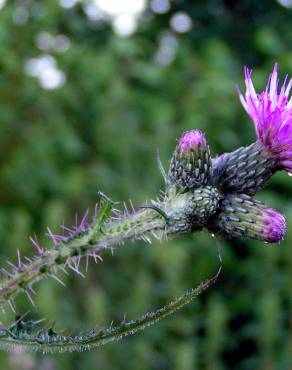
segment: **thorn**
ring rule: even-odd
[[[16,266],[9,261],[6,261],[6,262],[12,269],[13,270],[17,272],[19,271],[17,266]]]
[[[128,229],[125,233],[125,237],[129,237],[128,236],[133,230],[135,230],[136,226],[132,226],[134,227]]]
[[[3,268],[0,268],[0,272],[6,277],[12,277],[13,275],[9,272]]]
[[[167,179],[167,175],[162,163],[160,156],[160,153],[158,148],[157,150],[157,154],[156,156],[158,164],[158,167],[161,174],[165,183],[166,185],[168,181]]]
[[[157,234],[155,233],[157,232],[152,231],[152,235],[158,240],[160,240]]]
[[[103,262],[103,258],[99,255],[96,255],[97,258],[102,262]]]
[[[31,296],[27,290],[25,290],[25,293],[27,297],[33,306],[35,306],[35,304]]]
[[[47,228],[48,232],[47,234],[51,240],[52,240],[55,245],[58,244],[56,237],[51,231],[48,226]]]
[[[83,229],[86,228],[88,215],[89,213],[89,209],[88,207],[83,217],[79,226],[79,228]]]
[[[70,275],[69,274],[65,268],[66,267],[60,266],[59,267],[66,275]]]
[[[65,283],[63,281],[53,274],[49,275],[63,286],[66,287]]]
[[[86,255],[86,259],[85,268],[87,274],[89,262],[89,257],[90,256]]]
[[[118,215],[122,214],[121,213],[121,211],[120,210],[116,208],[112,208],[112,212]]]
[[[12,301],[10,300],[8,300],[8,303],[10,307],[14,314],[15,312],[16,314],[16,311]]]
[[[118,202],[114,202],[107,196],[102,192],[100,191],[98,191],[98,194],[97,194],[100,199],[100,201],[105,200],[108,202],[110,202],[112,204],[118,204]]]
[[[31,284],[28,286],[28,287],[31,292],[35,295],[36,295],[36,293]]]
[[[98,213],[98,210],[99,206],[97,202],[95,205],[94,214],[94,218],[96,218]]]
[[[68,263],[68,267],[78,274],[84,278],[85,278],[85,275],[82,273],[76,268]]]
[[[17,253],[18,263],[18,269],[21,270],[21,265],[22,265],[20,253],[19,249],[17,249]]]
[[[37,320],[32,323],[35,325],[37,325],[47,320],[45,319],[47,318],[44,318]]]
[[[99,259],[102,263],[103,261],[102,257],[96,254],[97,253],[93,253],[89,255],[94,258],[95,263],[97,264],[98,261],[96,260]]]
[[[67,241],[68,237],[67,237],[63,235],[57,235],[55,234],[54,236],[57,242],[57,243],[61,243]],[[63,233],[64,235],[64,232]]]
[[[152,244],[152,242],[150,238],[148,236],[144,235],[145,241],[149,243],[150,244]]]
[[[23,257],[30,263],[32,263],[32,260],[29,258],[25,256]]]
[[[61,228],[62,230],[68,232],[69,234],[73,234],[74,232],[74,230],[69,228],[64,225],[62,225]]]
[[[95,253],[91,254],[91,255],[93,258],[96,264],[97,264],[97,258]]]
[[[26,312],[18,317],[17,318],[14,323],[10,326],[10,329],[14,328],[13,327],[18,325],[20,321],[21,322],[30,312],[31,311],[26,311]]]
[[[45,252],[43,250],[37,242],[38,241],[35,241],[31,236],[30,239],[33,244],[37,250],[40,255],[41,255]]]
[[[128,216],[130,214],[126,204],[127,203],[123,202],[125,215]]]
[[[79,271],[79,268],[81,257],[79,254],[75,262],[75,266]]]
[[[131,208],[134,214],[136,212],[131,199],[129,200]]]

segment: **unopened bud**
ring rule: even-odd
[[[179,140],[171,161],[168,177],[171,184],[175,184],[180,190],[187,190],[197,188],[210,183],[211,175],[212,171],[210,153],[208,145],[204,133],[198,130],[193,130],[184,133]]]
[[[230,238],[234,237],[254,239],[270,243],[279,242],[284,239],[286,228],[286,224],[284,216],[280,213],[271,208],[267,208],[264,204],[253,199],[247,195],[241,194],[230,194],[224,198],[220,206],[220,210],[217,216],[209,225],[209,230],[222,236]]]

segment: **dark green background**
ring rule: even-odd
[[[149,8],[141,18],[138,31],[127,39],[116,36],[106,22],[96,26],[90,24],[80,5],[65,11],[55,0],[29,1],[8,1],[0,13],[0,259],[3,266],[7,259],[15,261],[17,248],[28,257],[35,252],[27,237],[36,233],[43,244],[49,245],[45,236],[47,226],[57,233],[63,221],[70,226],[74,221],[76,211],[80,216],[89,205],[93,211],[98,189],[115,200],[132,199],[137,206],[157,194],[162,184],[155,157],[158,147],[166,167],[178,137],[183,131],[197,128],[205,131],[213,154],[234,150],[255,140],[252,124],[241,106],[234,87],[238,82],[243,89],[242,69],[245,64],[254,68],[254,79],[257,89],[262,89],[275,61],[279,63],[281,77],[292,72],[291,9],[284,8],[275,1],[216,1],[174,1],[169,12],[163,15],[152,13]],[[266,245],[261,242],[220,240],[224,263],[222,275],[217,283],[190,305],[159,324],[121,342],[113,343],[89,353],[52,355],[0,353],[0,369],[125,370],[219,370],[228,369],[291,370],[292,334],[291,290],[292,280],[292,179],[285,173],[278,173],[258,197],[286,215],[288,226],[286,240],[279,245]],[[35,309],[23,297],[18,297],[17,306],[20,312],[31,309],[31,317],[44,317],[57,321],[56,328],[70,328],[77,332],[97,324],[101,326],[127,318],[136,318],[148,309],[160,306],[214,274],[219,265],[215,240],[206,231],[160,244],[155,242],[150,246],[142,242],[129,243],[125,247],[117,249],[115,255],[104,254],[104,263],[92,264],[85,280],[72,274],[61,278],[67,283],[64,288],[49,280],[36,285]],[[52,91],[41,89],[37,80],[23,73],[26,59],[38,57],[44,53],[36,47],[35,38],[42,31],[67,35],[72,43],[65,53],[52,53],[67,77],[65,86]],[[164,66],[157,64],[154,59],[161,33],[168,30],[171,15],[180,10],[187,12],[194,22],[191,32],[177,36],[178,48],[174,62]],[[30,16],[24,25],[15,25],[14,20],[18,7],[26,7],[30,15],[37,6],[42,8],[42,17]],[[2,319],[7,320],[11,315],[9,307]]]

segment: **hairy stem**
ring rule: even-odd
[[[54,274],[57,270],[63,267],[68,267],[79,273],[78,265],[81,257],[94,255],[105,249],[120,245],[125,241],[129,239],[140,238],[151,231],[158,230],[164,230],[165,226],[165,220],[156,212],[152,210],[143,210],[119,217],[117,220],[106,220],[109,208],[107,202],[101,210],[98,216],[89,227],[77,233],[65,240],[44,251],[39,247],[40,254],[32,259],[27,263],[22,262],[18,268],[8,273],[5,269],[6,278],[1,281],[0,286],[0,306],[9,301],[19,293],[24,291],[30,298],[30,291],[34,283],[46,276]]]
[[[218,271],[214,276],[198,286],[197,288],[190,290],[163,307],[155,311],[147,313],[139,319],[128,322],[123,322],[117,326],[95,332],[95,331],[76,336],[67,336],[59,334],[50,329],[45,332],[38,331],[31,334],[30,330],[24,329],[21,323],[12,330],[0,329],[0,347],[4,349],[22,348],[34,351],[38,351],[54,353],[54,352],[81,351],[89,350],[112,341],[119,340],[126,336],[134,334],[170,315],[191,301],[209,287],[216,282],[221,270],[221,266]]]

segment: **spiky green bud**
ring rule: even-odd
[[[276,211],[268,207],[261,202],[254,200],[250,196],[243,194],[230,194],[222,199],[218,213],[210,223],[208,228],[213,232],[228,238],[236,237],[253,239],[263,241],[269,243],[274,243],[283,240],[286,230],[286,224],[284,216]]]
[[[242,147],[233,152],[224,154],[212,160],[213,168],[213,178],[217,185],[224,193],[233,192],[243,193],[253,195],[262,189],[266,184],[270,177],[274,174],[277,169],[275,161],[271,159],[268,150],[258,142],[256,142],[246,147]]]
[[[170,184],[174,184],[179,190],[188,190],[193,189],[210,184],[211,180],[212,170],[209,147],[204,134],[198,130],[192,130],[184,133],[179,140],[171,161],[168,177]]]

